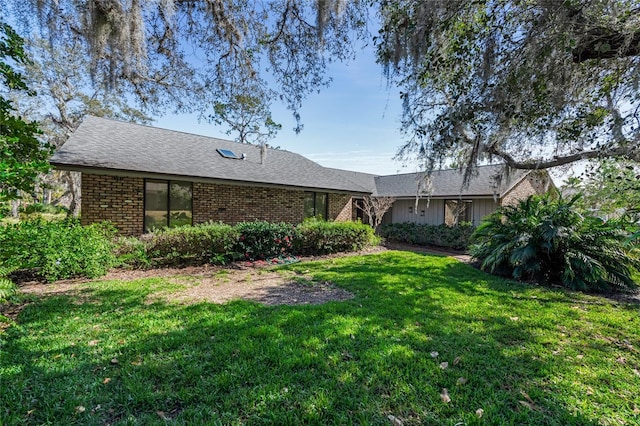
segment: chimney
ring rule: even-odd
[[[260,152],[261,164],[264,164],[266,160],[267,153],[267,149],[268,145],[266,143],[262,143],[261,146]]]

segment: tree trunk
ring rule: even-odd
[[[75,172],[71,172],[67,171],[64,175],[65,182],[67,183],[69,189],[70,195],[69,211],[68,214],[69,216],[76,217],[80,214],[81,200],[79,177],[79,173]]]

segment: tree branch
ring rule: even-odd
[[[572,51],[573,63],[580,63],[592,59],[606,59],[618,57],[623,57],[636,56],[640,55],[640,32],[629,34],[618,32],[614,32],[610,29],[598,27],[589,30],[576,48]]]

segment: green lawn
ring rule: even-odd
[[[0,419],[7,424],[391,424],[389,414],[406,424],[467,425],[479,424],[584,425],[640,424],[640,306],[613,303],[604,299],[528,286],[497,279],[449,258],[399,252],[386,252],[381,254],[291,265],[287,269],[309,273],[319,280],[328,280],[356,294],[353,300],[313,306],[266,306],[242,301],[219,305],[144,304],[148,294],[178,288],[170,279],[158,278],[130,282],[102,281],[89,282],[81,298],[63,297],[43,298],[23,310],[17,324],[0,335]],[[443,388],[451,401],[442,401]]]

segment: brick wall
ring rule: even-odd
[[[193,186],[193,220],[194,224],[205,222],[209,220],[233,224],[244,221],[261,220],[276,222],[301,223],[304,218],[304,191],[286,189],[228,185],[224,184],[201,183],[195,182]],[[351,196],[343,194],[329,194],[329,220],[347,221],[351,219]]]
[[[209,183],[193,182],[193,223],[197,224],[211,220],[233,224],[244,221],[261,220],[276,222],[300,223],[304,218],[304,191],[274,188],[268,188]],[[87,224],[107,220],[112,221],[123,235],[138,235],[142,233],[144,214],[144,179],[137,178],[82,174],[82,223]],[[329,194],[329,220],[347,221],[352,218],[352,204],[350,195],[342,194]]]
[[[143,192],[144,184],[142,178],[110,176],[89,174],[82,173],[81,182],[82,199],[81,204],[81,224],[88,224],[107,220],[112,222],[123,235],[140,235],[143,229],[144,205]]]
[[[531,195],[536,194],[543,194],[549,190],[550,178],[546,172],[537,172],[535,171],[528,174],[526,178],[524,179],[513,188],[502,198],[501,205],[514,205],[518,203],[518,201],[525,199]]]
[[[353,206],[352,199],[351,195],[345,194],[329,194],[329,206],[328,219],[338,221],[348,221],[352,220],[353,214]]]

